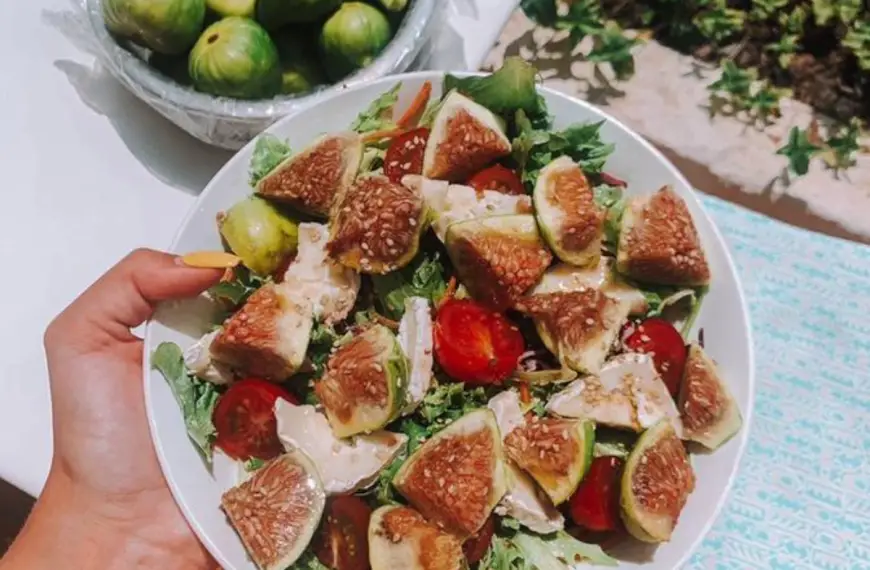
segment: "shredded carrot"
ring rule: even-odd
[[[389,129],[369,132],[362,135],[362,142],[366,144],[380,141],[384,139],[389,139],[394,138],[404,133],[406,129],[399,128],[394,129]]]
[[[432,85],[430,81],[426,81],[416,95],[409,107],[398,121],[399,127],[407,129],[417,125],[425,110],[431,96],[432,89]]]
[[[449,281],[443,298],[442,303],[452,299],[455,296],[457,288],[457,281],[454,275]]]
[[[527,382],[520,382],[519,385],[520,396],[521,402],[525,404],[529,404],[532,400],[532,398],[529,386]]]

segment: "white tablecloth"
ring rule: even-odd
[[[0,477],[32,494],[38,494],[44,482],[51,456],[50,407],[41,335],[48,322],[86,286],[132,248],[142,246],[165,248],[201,189],[230,155],[191,139],[139,101],[97,67],[66,30],[70,5],[64,0],[6,1],[0,7],[0,71],[0,100],[6,118],[0,132],[0,158],[3,205],[0,209],[0,246],[6,275],[0,279],[0,302],[5,317],[0,332],[2,367],[0,374]],[[429,64],[440,69],[474,69],[479,66],[517,2],[513,0],[456,0],[445,30]]]

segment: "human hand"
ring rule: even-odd
[[[139,250],[126,257],[89,288],[53,321],[44,335],[50,380],[54,434],[54,456],[46,487],[29,522],[5,561],[14,568],[21,554],[21,568],[48,568],[61,560],[27,557],[26,543],[44,541],[39,550],[59,541],[55,533],[64,532],[63,541],[88,545],[88,552],[63,552],[63,567],[88,568],[212,568],[216,566],[196,539],[173,500],[159,466],[148,431],[144,405],[142,374],[143,341],[130,331],[150,318],[158,302],[195,296],[221,279],[221,270],[185,268],[174,256],[150,250]]]

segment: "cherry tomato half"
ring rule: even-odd
[[[573,521],[586,529],[597,532],[612,531],[619,529],[620,523],[620,479],[624,461],[616,457],[606,456],[594,459],[586,475],[569,501],[569,511]]]
[[[451,299],[442,304],[437,313],[434,330],[434,345],[436,357],[442,369],[454,379],[471,384],[497,384],[503,381],[516,369],[519,358],[525,350],[524,340],[517,326],[500,313],[491,310],[470,299]]]
[[[515,171],[501,165],[496,164],[477,173],[468,180],[468,185],[474,188],[478,193],[488,190],[500,192],[504,194],[515,195],[521,195],[525,194],[525,188],[520,178]]]
[[[213,419],[217,432],[216,445],[231,457],[241,460],[256,458],[264,460],[272,459],[283,453],[283,448],[277,434],[277,424],[274,412],[275,402],[279,397],[298,405],[298,400],[291,394],[279,386],[267,381],[255,378],[248,378],[232,384],[226,392],[218,401],[214,410]]]
[[[666,384],[671,395],[676,398],[680,388],[687,354],[687,350],[682,336],[673,325],[664,319],[656,318],[652,318],[642,321],[623,343],[630,350],[634,352],[650,354],[657,370]]]
[[[489,549],[494,533],[495,527],[493,517],[490,516],[476,535],[468,539],[463,545],[463,551],[469,565],[475,564],[481,560]]]
[[[425,151],[430,132],[428,128],[418,128],[406,132],[396,137],[389,146],[384,159],[384,173],[393,182],[400,183],[405,175],[422,173]]]
[[[334,570],[369,570],[369,562],[367,528],[373,511],[361,498],[350,495],[333,497],[328,501],[322,519],[322,523],[314,542],[313,549],[321,563]]]

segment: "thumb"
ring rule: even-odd
[[[176,256],[148,249],[140,249],[131,253],[101,277],[66,308],[50,327],[47,337],[53,332],[61,333],[85,340],[101,333],[108,333],[117,340],[129,338],[131,328],[138,326],[151,317],[157,304],[163,301],[193,297],[218,282],[223,274],[221,270],[185,267]]]

